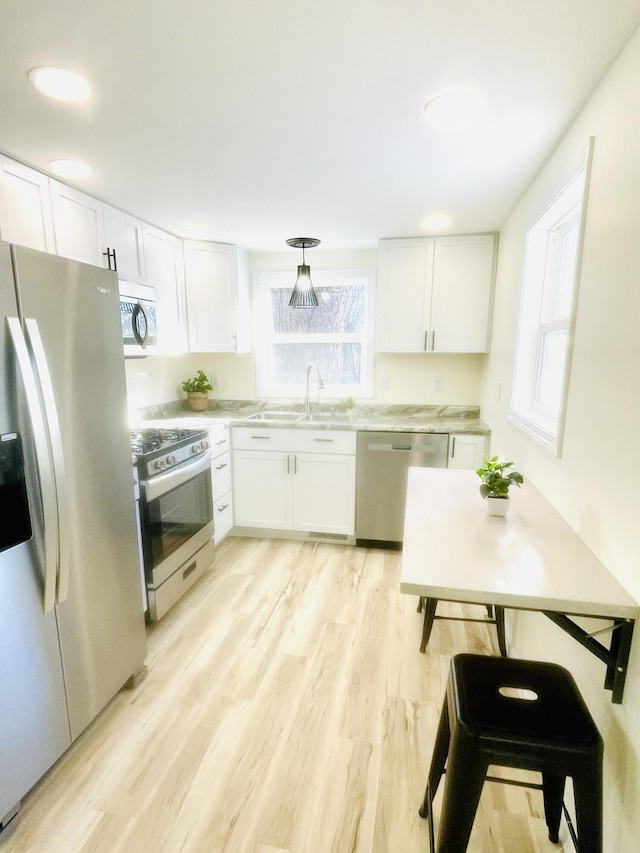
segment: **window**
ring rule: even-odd
[[[591,151],[591,141],[567,171],[562,182],[527,233],[527,237],[516,346],[510,420],[560,456],[564,410],[569,374],[573,317],[576,299],[588,170]]]
[[[306,368],[312,363],[318,364],[324,383],[323,395],[327,397],[370,396],[372,348],[370,338],[370,309],[373,272],[312,271],[312,277],[320,307],[310,309],[288,308],[296,272],[257,274],[255,278],[254,324],[255,328],[257,394],[262,397],[301,396],[305,393]]]

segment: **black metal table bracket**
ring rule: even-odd
[[[597,615],[589,616],[584,618],[607,619],[615,623],[604,630],[590,634],[584,630],[565,614],[543,610],[543,614],[606,664],[607,668],[604,685],[605,689],[612,690],[612,702],[619,705],[622,701],[635,620],[630,618],[617,619]],[[597,640],[595,636],[610,629],[612,633],[610,647],[608,648]]]

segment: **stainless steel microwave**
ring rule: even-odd
[[[154,287],[147,285],[136,284],[126,281],[119,281],[122,335],[125,358],[138,358],[153,354],[157,351],[157,324]]]

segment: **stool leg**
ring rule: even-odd
[[[562,806],[565,783],[565,776],[548,773],[543,773],[543,794],[545,817],[548,829],[549,840],[554,843],[558,843],[559,837],[559,829],[562,813]]]
[[[419,596],[417,610],[418,613],[421,613],[423,608],[424,601],[426,600],[424,596]]]
[[[591,767],[575,774],[573,778],[578,841],[580,853],[602,853],[603,848],[602,807],[602,766],[601,762],[593,762]]]
[[[422,637],[420,648],[420,652],[424,653],[429,640],[434,620],[438,599],[426,598],[424,605],[424,617]]]
[[[444,770],[448,752],[450,739],[450,730],[447,697],[445,696],[435,740],[424,799],[419,812],[420,816],[424,818],[428,816],[430,807],[430,801],[436,794]]]
[[[496,625],[499,649],[502,656],[507,657],[507,653],[505,631],[504,607],[496,605],[495,608],[495,621]]]
[[[467,848],[488,767],[486,761],[476,753],[473,743],[467,750],[464,743],[464,737],[457,738],[454,733],[450,747],[445,780],[445,788],[438,835],[437,848],[438,853],[465,853]]]

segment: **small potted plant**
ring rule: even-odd
[[[205,411],[208,407],[208,392],[213,390],[208,378],[202,370],[198,370],[194,378],[186,380],[182,383],[182,389],[187,393],[187,397],[190,408],[194,411]]]
[[[497,455],[491,458],[485,457],[483,467],[477,469],[477,473],[481,480],[480,493],[483,499],[487,499],[488,514],[505,516],[509,508],[509,488],[513,485],[520,486],[523,482],[523,476],[513,468],[514,463],[509,461],[501,461]]]

